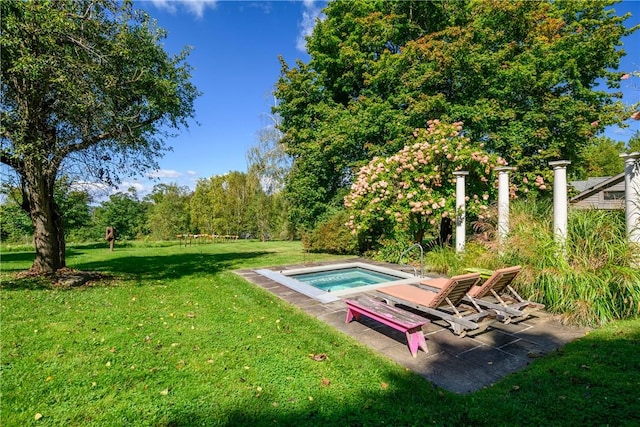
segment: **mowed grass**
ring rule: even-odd
[[[478,393],[462,396],[434,388],[429,382],[359,344],[358,342],[234,274],[232,270],[341,258],[318,254],[304,254],[298,242],[231,242],[183,247],[169,244],[152,247],[142,245],[118,246],[112,254],[101,244],[69,247],[69,267],[113,274],[109,282],[72,289],[55,289],[40,281],[13,279],[14,274],[29,267],[34,255],[29,252],[2,253],[0,424],[8,426],[45,425],[49,426],[336,425],[344,426],[407,425],[638,425],[640,421],[640,357],[640,320],[614,322],[548,356],[533,360],[529,367]],[[317,362],[311,355],[326,354],[327,358]]]

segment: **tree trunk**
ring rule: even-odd
[[[440,246],[444,246],[449,244],[452,238],[453,234],[453,223],[449,217],[444,217],[441,221],[440,226],[440,230],[438,242]]]
[[[413,216],[412,214],[410,221],[410,223],[415,221],[415,230],[412,237],[414,243],[422,244],[423,242],[425,232],[424,225],[423,217],[420,215]]]
[[[54,191],[55,175],[50,177],[38,170],[30,170],[25,175],[27,183],[26,196],[28,198],[30,215],[34,228],[35,259],[30,271],[37,274],[50,274],[66,266],[65,255],[65,240],[62,219],[54,198]]]

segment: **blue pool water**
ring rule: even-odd
[[[364,286],[394,281],[404,278],[399,276],[395,276],[359,267],[351,267],[335,270],[330,270],[299,274],[293,274],[289,276],[295,279],[327,292],[349,289]]]

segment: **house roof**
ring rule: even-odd
[[[624,181],[625,177],[625,173],[623,172],[619,174],[611,177],[602,177],[590,178],[585,181],[572,181],[571,183],[580,193],[570,199],[570,202],[577,202],[586,198],[605,189]]]
[[[602,182],[607,180],[611,178],[610,176],[606,177],[590,177],[585,180],[575,181],[571,181],[570,183],[578,192],[582,192],[591,188]]]

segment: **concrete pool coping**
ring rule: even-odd
[[[422,328],[427,340],[428,354],[420,351],[417,358],[413,358],[408,350],[404,334],[366,318],[359,322],[345,323],[346,305],[341,299],[325,303],[296,291],[252,270],[246,269],[234,272],[254,284],[259,286],[355,339],[359,342],[423,377],[436,386],[455,393],[464,394],[474,392],[495,383],[511,373],[521,370],[536,358],[555,351],[567,343],[585,335],[590,329],[564,325],[557,317],[543,311],[537,312],[527,319],[505,325],[493,319],[482,321],[480,330],[471,332],[464,339],[454,335],[444,323],[435,319]],[[271,267],[271,271],[337,263],[337,261],[322,262]],[[402,270],[402,266],[359,258],[339,262],[364,262]]]

